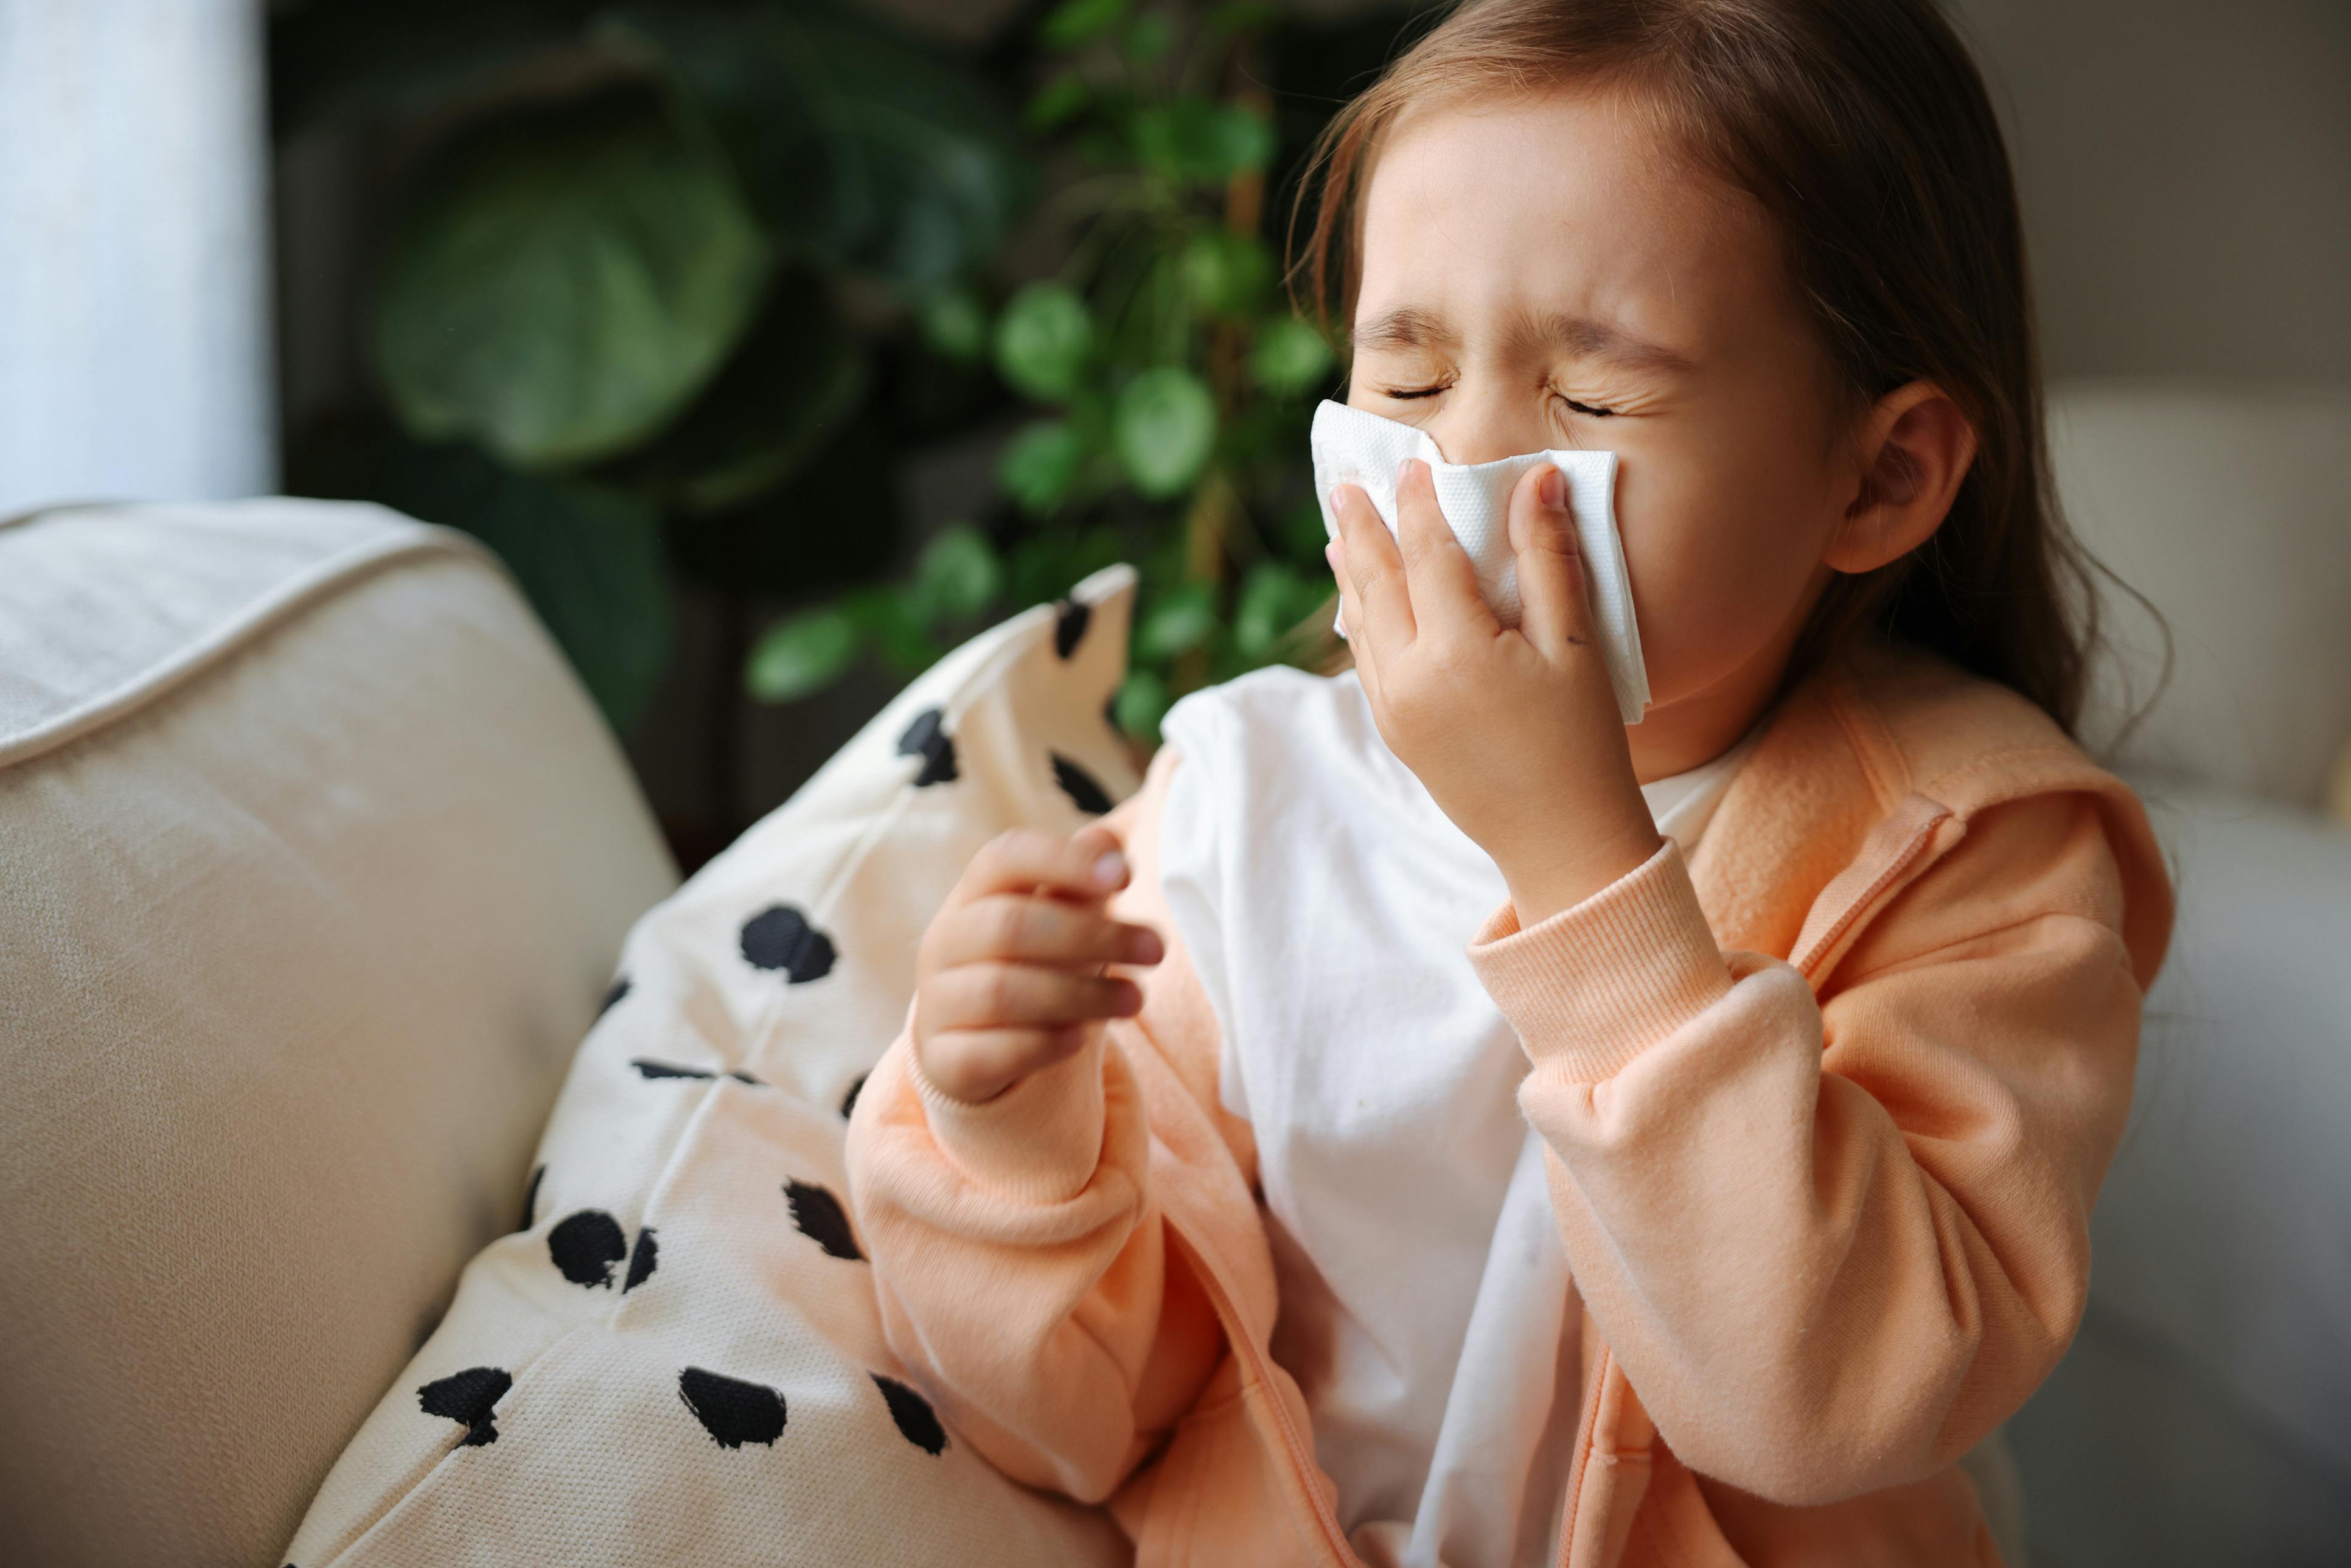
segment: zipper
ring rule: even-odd
[[[1311,1480],[1314,1461],[1258,1355],[1255,1345],[1237,1331],[1237,1315],[1221,1270],[1211,1265],[1200,1270],[1200,1280],[1226,1331],[1228,1343],[1247,1368],[1252,1380],[1260,1385],[1263,1402],[1270,1407],[1293,1465],[1293,1479],[1309,1495],[1315,1518],[1335,1562],[1348,1568],[1365,1568],[1353,1550],[1335,1514]],[[1207,1256],[1186,1235],[1185,1244],[1196,1260],[1207,1264]]]

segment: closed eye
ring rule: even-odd
[[[1429,397],[1447,389],[1444,385],[1416,389],[1378,388],[1383,396],[1406,401]],[[1601,418],[1614,416],[1616,411],[1583,402],[1554,393],[1572,412],[1591,417]]]

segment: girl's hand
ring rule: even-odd
[[[1563,476],[1549,463],[1529,470],[1511,495],[1509,520],[1524,622],[1506,631],[1479,594],[1470,559],[1443,518],[1426,463],[1408,459],[1398,476],[1398,532],[1393,537],[1359,486],[1341,485],[1332,497],[1341,538],[1325,548],[1339,584],[1348,641],[1379,732],[1447,815],[1490,856],[1505,877],[1521,926],[1577,903],[1641,865],[1662,843],[1638,787],[1599,637],[1594,629]]]
[[[1010,830],[982,846],[918,946],[914,1048],[925,1076],[949,1098],[973,1103],[991,1099],[1029,1073],[1072,1055],[1085,1041],[1092,1019],[1132,1015],[1141,1009],[1141,989],[1132,979],[1102,976],[1105,962],[1153,966],[1165,955],[1161,937],[1148,926],[1113,920],[1103,905],[1129,880],[1128,865],[1111,831],[1093,823],[1067,837],[1039,830]]]

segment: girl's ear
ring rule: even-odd
[[[1925,542],[1944,519],[1975,456],[1978,443],[1971,425],[1956,402],[1934,384],[1923,381],[1911,382],[1881,398],[1864,423],[1857,448],[1863,465],[1858,490],[1823,557],[1824,564],[1840,572],[1859,574],[1886,564]]]

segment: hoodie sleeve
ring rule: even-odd
[[[1141,985],[1144,1003],[1136,1017],[1107,1021],[1078,1052],[981,1105],[955,1102],[925,1081],[911,1046],[914,1009],[859,1094],[847,1137],[848,1183],[861,1239],[872,1261],[884,1333],[909,1374],[961,1434],[1008,1475],[1088,1503],[1106,1500],[1199,1396],[1222,1353],[1223,1333],[1208,1299],[1169,1238],[1148,1179],[1152,1142],[1144,1094],[1128,1052],[1152,1049],[1175,1061],[1201,1055],[1200,1026],[1210,1015],[1159,896],[1155,831],[1177,756],[1163,746],[1138,791],[1102,819],[1127,852],[1134,874],[1109,907],[1116,917],[1150,924],[1165,938],[1166,955],[1156,967],[1110,966]]]
[[[1515,1026],[1531,1064],[1520,1103],[1546,1141],[1553,1205],[1578,1286],[1608,1345],[1671,1450],[1692,1469],[1782,1504],[1817,1504],[1918,1479],[1953,1461],[2020,1406],[2066,1350],[2087,1301],[2089,1211],[2129,1109],[2142,985],[2124,937],[2122,878],[2098,800],[2073,792],[2037,795],[1978,812],[1957,842],[1888,902],[1816,996],[1802,973],[1777,958],[1717,947],[1676,844],[1584,902],[1523,930],[1505,904],[1467,947],[1479,978]]]

